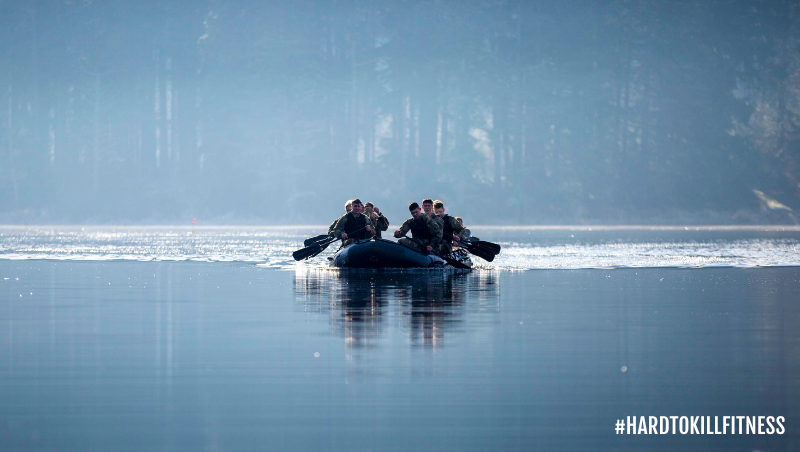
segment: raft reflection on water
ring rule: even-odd
[[[481,271],[468,274],[456,274],[450,271],[411,270],[383,271],[348,269],[339,270],[300,268],[295,273],[295,293],[297,301],[303,303],[305,311],[329,315],[332,333],[344,337],[347,348],[375,348],[379,346],[384,318],[399,317],[400,328],[407,332],[411,345],[438,348],[444,346],[447,332],[457,329],[466,308],[475,312],[498,313],[499,309],[500,292],[496,273],[488,271]]]

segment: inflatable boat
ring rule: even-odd
[[[347,268],[452,268],[445,260],[431,253],[427,255],[393,241],[381,239],[368,239],[358,241],[342,248],[334,255],[331,262],[331,266]],[[463,264],[472,267],[472,262],[467,253],[462,250],[453,253],[447,257],[457,260]]]

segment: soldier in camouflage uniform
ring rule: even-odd
[[[433,205],[434,201],[430,198],[427,198],[422,201],[422,210],[425,215],[432,217],[435,215],[433,211]]]
[[[456,218],[445,214],[444,203],[438,200],[433,203],[434,212],[441,221],[443,225],[442,230],[442,243],[439,252],[443,254],[450,254],[452,251],[453,241],[458,242],[462,240],[466,237],[465,232],[466,231],[462,225]]]
[[[364,204],[364,215],[371,219],[375,230],[375,238],[381,238],[381,232],[388,230],[389,225],[389,221],[386,217],[381,214],[380,209],[374,206],[373,202],[368,202]]]
[[[464,226],[464,239],[468,241],[471,237],[471,231],[470,229],[465,227],[463,221],[464,220],[460,217],[455,217],[456,219],[463,228]]]
[[[334,230],[334,237],[344,239],[343,246],[347,246],[357,240],[372,238],[376,233],[369,218],[362,214],[363,206],[361,200],[357,198],[352,200],[352,210],[341,218],[338,222]]]
[[[334,236],[334,231],[338,222],[345,216],[343,215],[343,216],[338,218],[329,226],[328,233],[329,236],[332,237]],[[345,205],[346,214],[345,215],[351,211],[352,209],[352,200],[348,200]]]
[[[425,252],[429,252],[440,249],[442,238],[442,229],[438,222],[422,212],[419,206],[416,202],[412,202],[409,207],[412,217],[405,221],[397,231],[395,231],[394,236],[399,238],[398,242],[408,247]],[[411,230],[412,236],[415,240],[402,237]]]
[[[425,215],[429,216],[432,219],[438,223],[440,228],[443,228],[444,225],[440,218],[436,215],[433,208],[435,201],[429,198],[423,199],[422,209]]]

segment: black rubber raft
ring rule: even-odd
[[[433,254],[425,254],[392,241],[381,239],[369,239],[358,241],[339,250],[334,256],[331,265],[344,268],[453,268],[443,259]],[[467,254],[463,253],[457,257],[459,261],[471,267],[472,263]]]

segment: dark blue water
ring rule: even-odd
[[[800,436],[800,267],[756,268],[479,271],[464,276],[445,272],[340,272],[311,268],[283,271],[242,263],[1,261],[0,270],[0,450],[119,451],[164,450],[349,450],[797,450]],[[614,434],[614,421],[631,415],[786,416],[785,435],[694,435],[634,436]]]

